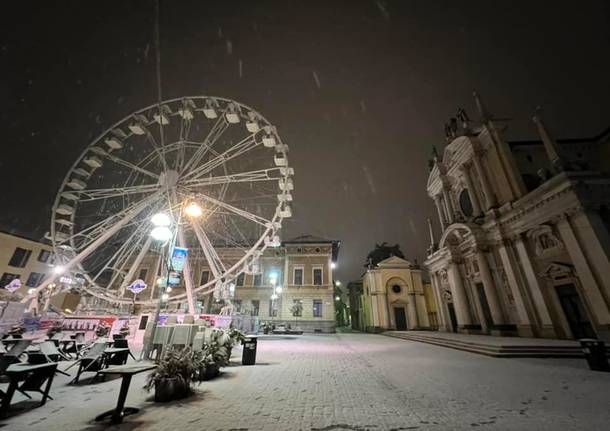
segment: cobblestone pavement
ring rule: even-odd
[[[155,404],[146,400],[151,396],[141,389],[145,376],[137,376],[132,383],[127,405],[143,408],[139,414],[127,417],[124,424],[104,429],[137,430],[383,430],[606,430],[610,419],[610,373],[589,372],[583,359],[497,359],[420,343],[367,334],[339,334],[264,338],[259,340],[257,366],[239,366],[239,350],[234,355],[235,365],[226,368],[222,376],[199,386],[196,395],[186,400],[167,404]],[[91,420],[98,414],[115,406],[120,380],[74,387],[65,385],[67,378],[59,375],[51,390],[55,399],[42,407],[23,412],[0,424],[11,430],[104,430]]]

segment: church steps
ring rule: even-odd
[[[514,344],[500,345],[489,343],[488,344],[475,341],[468,341],[453,339],[448,337],[428,336],[417,333],[386,331],[383,335],[414,341],[426,343],[493,357],[551,357],[582,358],[583,356],[580,346],[576,345],[524,345]]]

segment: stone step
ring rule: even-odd
[[[407,340],[421,342],[468,352],[494,357],[559,357],[582,358],[583,356],[580,346],[558,345],[541,344],[537,345],[505,344],[507,345],[488,344],[477,341],[467,341],[455,339],[448,337],[430,336],[422,335],[421,333],[413,334],[402,332],[387,331],[382,334],[384,335]]]

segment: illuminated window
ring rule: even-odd
[[[316,299],[314,300],[313,301],[313,317],[322,317],[322,300]]]

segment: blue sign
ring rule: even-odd
[[[188,256],[188,249],[180,247],[174,247],[172,254],[172,262],[171,260],[173,270],[178,272],[182,272],[186,263]]]
[[[169,274],[169,285],[172,286],[176,286],[180,285],[181,281],[181,278],[179,273],[175,271],[171,271]]]

